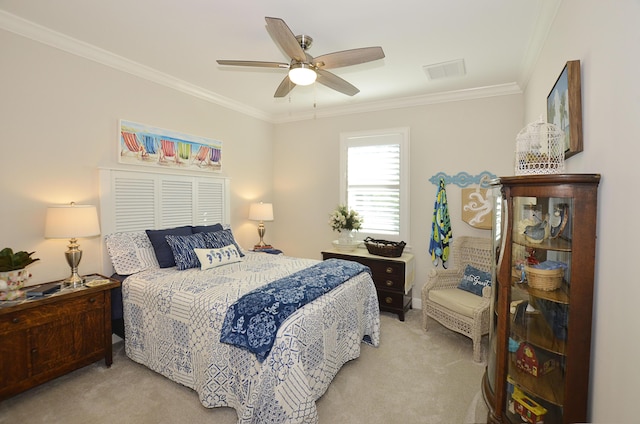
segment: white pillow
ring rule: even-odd
[[[242,261],[239,250],[232,244],[220,248],[208,248],[204,249],[196,248],[194,250],[201,265],[201,270],[205,270],[227,264]]]
[[[105,241],[106,247],[115,271],[121,275],[129,275],[151,268],[158,268],[159,266],[151,243],[145,231],[134,231],[109,234],[105,236]]]

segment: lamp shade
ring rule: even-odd
[[[261,203],[255,203],[250,205],[249,216],[249,220],[260,221],[272,221],[274,218],[273,211],[273,207],[271,203],[265,203],[259,202]]]
[[[45,238],[75,238],[96,236],[100,234],[100,230],[96,206],[90,205],[77,205],[73,202],[68,205],[59,205],[49,206],[46,213]]]
[[[299,63],[291,66],[288,74],[289,78],[294,84],[303,86],[308,85],[314,83],[317,77],[317,73],[307,64],[303,63]]]

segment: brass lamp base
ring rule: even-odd
[[[258,233],[260,238],[259,243],[254,246],[254,250],[269,249],[273,248],[272,247],[271,245],[267,245],[263,240],[264,235],[266,230],[265,229],[263,221],[260,221],[258,228]]]
[[[78,249],[77,239],[72,238],[68,246],[68,250],[65,252],[65,256],[68,263],[71,268],[71,275],[67,279],[63,280],[63,286],[71,288],[78,288],[84,286],[84,279],[78,275],[78,266],[82,257],[82,251]]]

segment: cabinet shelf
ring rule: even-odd
[[[534,243],[527,241],[524,235],[520,234],[515,234],[513,240],[514,243],[525,247],[537,249],[556,251],[567,252],[571,252],[572,248],[571,241],[562,238],[550,239],[546,239],[540,243]]]
[[[565,355],[566,349],[566,342],[555,337],[551,329],[543,317],[541,313],[528,313],[524,324],[511,322],[511,336],[518,341],[525,341],[535,346],[559,355]]]
[[[552,291],[548,291],[532,288],[526,283],[520,283],[518,279],[514,279],[512,283],[513,288],[516,290],[525,292],[535,298],[548,300],[557,303],[566,304],[570,304],[569,287],[567,283],[563,282],[560,288]]]

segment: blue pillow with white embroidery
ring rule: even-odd
[[[194,234],[182,236],[178,235],[166,235],[165,238],[173,253],[176,266],[178,270],[183,270],[191,268],[197,268],[201,266],[200,262],[194,249],[199,248],[204,248],[208,247],[202,232]]]
[[[466,265],[462,279],[457,287],[460,289],[464,290],[479,296],[482,296],[483,287],[491,287],[491,274],[487,272],[478,269],[470,265]]]
[[[240,247],[235,240],[231,230],[229,229],[225,229],[223,230],[214,232],[200,233],[198,234],[203,234],[207,244],[206,248],[215,248],[217,249],[222,248],[231,244],[235,245],[241,257],[245,256]]]

